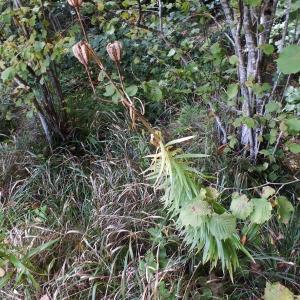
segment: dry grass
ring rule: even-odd
[[[259,277],[246,260],[242,264],[242,269],[235,274],[236,283],[232,284],[217,269],[215,273],[209,272],[209,266],[201,266],[201,253],[190,252],[175,229],[174,222],[168,219],[159,199],[161,195],[155,194],[141,173],[148,163],[144,158],[150,151],[144,137],[124,128],[117,117],[109,115],[111,127],[106,128],[107,117],[103,116],[93,123],[92,131],[94,135],[88,144],[77,143],[74,151],[72,147],[58,149],[48,158],[25,151],[16,150],[13,144],[8,145],[1,144],[0,163],[0,181],[1,185],[0,212],[0,266],[5,272],[5,276],[0,279],[0,299],[39,299],[46,294],[51,300],[72,299],[117,299],[157,299],[161,300],[184,299],[200,299],[206,295],[204,299],[243,299],[257,299],[263,292],[265,280],[279,279],[297,291],[298,286],[295,279],[300,269],[295,266],[286,270],[277,270],[272,266],[278,257],[297,263],[297,258],[291,255],[300,248],[293,238],[276,241],[276,253],[268,251],[271,246],[267,237],[256,251],[265,252],[263,257],[256,257],[261,267]],[[297,236],[299,229],[297,221],[284,235]],[[271,229],[275,232],[284,232],[285,228],[278,228],[273,224]],[[257,283],[258,278],[262,284]]]
[[[9,283],[0,290],[1,299],[37,299],[46,294],[52,299],[148,299],[157,294],[162,282],[182,276],[184,266],[181,260],[172,256],[170,258],[164,257],[164,269],[160,265],[160,253],[165,251],[167,236],[171,234],[173,228],[163,226],[165,221],[160,212],[160,203],[150,186],[144,182],[137,160],[146,149],[138,146],[144,144],[140,137],[129,138],[126,132],[116,132],[115,126],[111,135],[114,140],[105,140],[105,154],[99,156],[86,149],[85,156],[79,157],[64,149],[60,149],[49,158],[37,157],[29,153],[20,153],[7,146],[1,157],[2,181],[6,191],[1,194],[2,205],[1,210],[3,216],[2,223],[0,251],[14,254],[26,268],[26,272],[22,272],[9,258],[1,261],[2,268],[10,275]],[[160,240],[151,237],[155,229],[160,236]],[[178,242],[171,241],[172,247],[178,247]],[[26,257],[33,249],[37,249],[32,256]],[[39,286],[34,288],[33,278]],[[153,264],[157,272],[154,277]],[[49,247],[43,246],[53,242]]]

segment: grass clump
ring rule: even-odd
[[[1,172],[0,243],[0,271],[4,275],[0,279],[0,294],[2,299],[10,299],[14,297],[29,299],[38,299],[45,295],[58,299],[200,299],[240,299],[244,298],[251,299],[262,295],[266,281],[281,281],[296,293],[299,289],[297,281],[299,274],[299,248],[297,236],[299,230],[295,211],[293,220],[286,226],[275,221],[254,232],[247,242],[247,248],[255,260],[255,264],[239,252],[238,257],[241,266],[233,265],[236,269],[234,283],[222,271],[222,265],[215,256],[215,269],[211,270],[204,255],[207,244],[202,244],[204,251],[199,248],[191,250],[190,246],[197,232],[191,227],[193,220],[184,216],[184,211],[178,215],[173,210],[182,206],[183,202],[177,203],[159,189],[155,192],[142,173],[149,161],[144,157],[151,153],[143,135],[135,133],[121,126],[123,121],[116,115],[112,115],[113,123],[107,127],[105,115],[93,122],[86,144],[75,141],[69,146],[55,149],[52,154],[41,154],[19,149],[12,143],[2,143],[0,161]],[[184,170],[188,175],[186,184],[190,183],[192,193],[211,193],[215,191],[207,187],[207,181],[213,179],[202,174],[203,182],[196,180],[193,172],[199,173],[197,163]],[[187,157],[176,151],[169,157],[174,177],[184,167]],[[158,179],[157,186],[163,186],[172,179],[164,176]],[[161,201],[162,195],[172,217],[166,217]],[[207,195],[206,200],[217,210],[221,208],[218,203]],[[187,230],[189,234],[182,235],[182,230]],[[177,182],[173,188],[182,186]],[[226,257],[223,264],[229,263]]]

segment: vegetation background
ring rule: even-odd
[[[299,299],[300,289],[300,56],[300,2],[296,0],[133,0],[115,1],[93,0],[0,0],[0,291],[1,299],[263,299]]]

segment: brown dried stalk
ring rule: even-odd
[[[83,49],[88,52],[87,58],[93,58],[96,64],[116,90],[122,96],[120,101],[129,111],[133,124],[135,126],[135,120],[139,120],[143,125],[147,129],[151,135],[151,143],[154,145],[159,145],[161,140],[161,136],[159,131],[155,130],[150,123],[134,105],[134,101],[129,97],[125,90],[120,70],[121,48],[119,42],[115,42],[109,45],[111,50],[112,44],[113,46],[112,60],[115,61],[121,83],[121,88],[116,84],[108,73],[105,69],[104,65],[101,60],[89,44],[87,39],[87,35],[85,29],[81,20],[80,12],[78,8],[79,7],[75,7],[85,39],[85,41],[78,42],[85,45]],[[94,87],[92,83],[88,69],[88,65],[85,60],[83,57],[80,57],[79,61],[83,61],[93,89],[94,93],[95,93]],[[86,55],[81,53],[80,56],[84,56]]]

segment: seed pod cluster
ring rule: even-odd
[[[80,7],[82,5],[83,1],[84,0],[67,0],[68,4],[71,6],[76,7]]]
[[[81,41],[77,43],[76,43],[72,48],[74,56],[79,60],[79,62],[85,66],[87,66],[89,61],[90,55],[90,48],[89,44],[85,41]]]
[[[113,42],[108,44],[106,48],[107,51],[111,60],[117,63],[120,63],[122,55],[122,46],[121,42],[117,41],[115,41]]]

